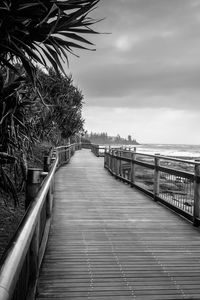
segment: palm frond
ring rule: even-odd
[[[46,0],[41,1],[37,0],[28,1],[22,0],[4,0],[0,7],[0,30],[1,34],[0,51],[0,64],[12,69],[16,71],[12,63],[19,59],[34,83],[35,73],[35,62],[45,66],[50,63],[57,72],[64,72],[62,60],[65,59],[68,63],[68,56],[66,53],[73,53],[73,49],[94,50],[84,46],[85,44],[93,47],[93,43],[81,35],[83,34],[99,34],[89,27],[97,21],[87,16],[96,6],[100,0],[79,0],[75,1],[71,0],[59,1],[54,0],[50,1]]]

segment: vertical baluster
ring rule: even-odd
[[[193,225],[196,226],[200,225],[199,223],[200,215],[200,164],[196,164],[195,167],[195,173],[194,190],[194,202],[193,219]]]
[[[115,158],[115,152],[116,151],[112,150],[112,164],[111,168],[112,172],[114,172]]]
[[[70,160],[71,156],[71,148],[72,147],[68,146],[68,160]]]
[[[60,148],[61,156],[61,166],[65,161],[65,154],[64,147],[62,147]]]
[[[64,149],[64,159],[65,163],[66,163],[68,159],[67,146],[65,146]]]
[[[130,178],[131,182],[131,185],[134,185],[135,183],[135,164],[134,160],[136,160],[136,148],[134,148],[134,152],[131,153],[131,180]]]
[[[35,284],[35,281],[37,277],[38,271],[39,254],[39,250],[40,228],[40,218],[39,218],[37,223],[30,246],[30,262],[29,260],[30,268],[30,274],[29,278],[30,290],[32,290],[32,288]]]
[[[116,175],[119,176],[120,174],[120,161],[118,157],[119,157],[120,153],[121,152],[117,150],[115,151],[116,155]]]
[[[112,152],[113,156],[112,161],[113,159],[112,167],[112,171],[114,175],[115,173],[115,166],[116,160],[115,153],[114,149]]]
[[[111,148],[109,151],[109,170],[111,170],[111,156],[112,152],[111,154]]]
[[[110,170],[113,171],[113,158],[114,160],[113,156],[114,154],[112,148],[111,150],[111,154],[110,159],[111,157],[110,166]]]
[[[157,156],[161,154],[155,154],[156,156],[155,155],[154,161],[155,165],[154,176],[154,200],[156,200],[156,197],[159,196],[159,192],[160,178],[159,166],[160,162],[159,157],[156,157]]]
[[[39,248],[40,228],[40,218],[39,218],[37,223],[30,247],[30,274],[29,278],[31,287],[34,285],[38,270],[38,262]],[[27,209],[28,207],[35,198],[39,190],[41,182],[41,174],[42,170],[40,169],[30,168],[32,169],[28,169],[27,180],[26,187],[26,191],[25,208]]]
[[[46,197],[46,216],[48,219],[51,215],[52,211],[52,207],[53,193],[52,195],[53,189],[52,191],[53,178],[52,180]],[[45,155],[44,160],[44,166],[43,168],[44,172],[49,172],[50,168],[50,157],[46,157]]]
[[[123,160],[119,159],[119,176],[122,176],[122,161]],[[123,156],[123,152],[121,151],[119,151],[119,156],[122,157]]]
[[[43,161],[43,171],[45,172],[49,172],[50,162],[50,157],[48,156],[44,156]]]
[[[104,162],[104,167],[108,166],[107,165],[107,150],[105,149]]]
[[[30,204],[35,198],[37,194],[40,187],[41,181],[41,175],[42,169],[34,168],[29,168],[28,171],[27,175],[26,188],[25,206],[25,209],[27,209]]]
[[[114,151],[115,156],[114,161],[114,172],[116,176],[117,174],[117,162],[116,151]]]

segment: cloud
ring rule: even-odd
[[[99,32],[110,32],[111,34],[92,36],[91,40],[96,43],[97,52],[78,52],[80,59],[71,59],[71,70],[75,81],[85,96],[85,108],[86,120],[96,128],[103,123],[107,128],[122,129],[123,123],[128,126],[127,119],[132,125],[131,114],[137,121],[137,128],[142,127],[143,121],[150,120],[149,113],[152,117],[146,130],[150,130],[150,126],[156,130],[156,126],[163,128],[157,138],[162,139],[162,134],[166,128],[165,139],[168,133],[175,142],[172,129],[177,127],[176,136],[181,127],[188,133],[187,127],[184,122],[191,122],[188,126],[192,132],[192,125],[196,128],[200,126],[198,112],[200,108],[200,86],[199,82],[200,72],[200,0],[175,0],[171,1],[163,0],[103,0],[99,2],[99,7],[93,13],[96,18],[107,17],[104,21],[98,23],[93,27]],[[145,136],[153,136],[153,130]],[[138,129],[138,135],[143,133]],[[120,119],[116,119],[120,112]],[[155,124],[152,119],[156,119]]]
[[[144,64],[124,64],[122,65],[118,64],[103,66],[99,66],[91,72],[82,73],[82,84],[84,88],[88,105],[98,106],[100,105],[113,107],[117,106],[138,107],[172,107],[176,108],[182,106],[186,109],[193,109],[200,108],[200,103],[199,99],[200,91],[199,76],[200,70],[200,66],[182,66],[160,65],[160,64],[152,66],[151,64],[146,63]]]
[[[198,112],[184,111],[179,109],[175,111],[170,109],[158,108],[139,108],[135,109],[125,108],[111,108],[109,109],[101,107],[87,107],[84,111],[84,115],[86,119],[86,129],[90,132],[108,132],[109,135],[115,135],[119,134],[123,137],[127,137],[128,134],[137,139],[138,142],[143,143],[155,143],[194,144],[200,144],[199,130],[199,126],[195,126],[200,123]]]
[[[119,36],[116,40],[115,46],[118,50],[123,51],[130,51],[134,45],[136,45],[141,42],[141,37],[139,36],[134,35],[136,36],[125,35],[127,34]]]
[[[107,19],[101,23],[97,24],[99,31],[106,29],[106,31],[111,31],[112,35],[102,35],[95,37],[97,42],[97,49],[96,53],[82,54],[80,59],[76,64],[73,60],[72,67],[72,72],[76,82],[85,94],[86,104],[96,106],[100,105],[107,106],[113,106],[142,107],[146,105],[154,107],[177,107],[182,104],[185,109],[194,109],[199,108],[199,101],[196,100],[200,95],[200,86],[199,82],[200,66],[200,25],[195,17],[200,14],[200,1],[176,0],[172,2],[164,0],[109,0],[100,2],[99,7],[96,11],[97,15],[102,16],[106,15]]]

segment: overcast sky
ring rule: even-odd
[[[75,82],[84,93],[84,103],[83,115],[85,119],[85,126],[88,131],[107,132],[110,136],[119,134],[125,138],[129,133],[141,143],[169,143],[200,144],[200,0],[101,0],[93,16],[99,18],[106,18],[105,20],[97,24],[93,28],[101,32],[110,32],[110,34],[104,34],[96,36],[88,36],[95,44],[96,52],[79,52],[80,58],[70,57],[70,68]]]

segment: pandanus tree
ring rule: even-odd
[[[87,49],[89,48],[82,45],[84,44],[91,46],[93,44],[82,36],[86,34],[94,34],[98,33],[89,27],[96,21],[87,16],[100,0],[67,0],[63,1],[51,0],[34,0],[30,1],[24,0],[2,0],[0,7],[0,63],[5,66],[11,69],[15,69],[12,63],[17,61],[23,64],[24,68],[34,83],[35,67],[35,62],[46,66],[50,63],[56,71],[60,70],[64,72],[62,61],[64,59],[68,60],[67,52],[73,52],[74,48]]]
[[[49,121],[51,118],[55,128],[57,128],[60,134],[60,139],[66,139],[78,132],[83,130],[83,125],[84,121],[81,115],[83,96],[81,91],[73,84],[73,80],[71,75],[67,76],[64,76],[61,74],[58,75],[54,70],[50,70],[48,75],[41,72],[40,76],[40,80],[42,87],[41,93],[43,97],[46,97],[48,106],[47,117]],[[50,133],[55,135],[53,131],[51,126],[51,132]],[[44,123],[47,124],[47,122]]]
[[[39,65],[46,67],[52,66],[57,73],[64,72],[63,62],[68,62],[68,54],[73,53],[74,49],[88,49],[93,50],[93,44],[85,38],[85,34],[98,34],[90,26],[97,21],[88,16],[100,0],[63,0],[59,1],[55,0],[2,0],[0,3],[0,135],[0,183],[0,190],[7,188],[14,196],[13,187],[5,171],[3,162],[12,162],[18,159],[15,154],[20,152],[22,157],[25,146],[29,148],[29,143],[33,137],[30,123],[28,128],[26,122],[26,117],[24,113],[31,104],[26,95],[26,85],[24,85],[27,75],[31,81],[34,89],[37,85],[36,66]]]
[[[27,111],[27,115],[29,114],[28,120],[34,123],[35,136],[40,140],[51,141],[55,145],[63,143],[62,139],[66,139],[82,130],[84,121],[81,115],[83,96],[81,91],[73,84],[73,80],[71,75],[66,76],[56,73],[53,69],[49,69],[48,73],[41,71],[43,70],[38,69],[37,76],[39,82],[38,87],[41,97],[45,100],[45,105],[40,101],[35,101],[34,105]],[[34,98],[34,91],[30,89],[31,94],[29,98]]]

